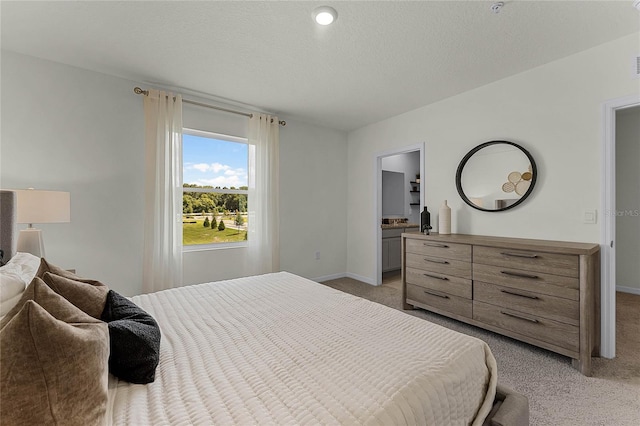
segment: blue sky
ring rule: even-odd
[[[196,184],[201,186],[208,185],[215,187],[239,187],[248,185],[247,169],[248,149],[248,144],[232,142],[187,134],[183,134],[183,179],[184,183]]]

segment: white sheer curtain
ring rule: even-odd
[[[249,150],[248,233],[248,247],[246,261],[246,270],[251,274],[260,274],[280,271],[279,245],[279,127],[278,118],[273,116],[254,113],[249,120]]]
[[[145,135],[145,204],[144,219],[143,292],[149,293],[181,285],[182,280],[182,96],[150,89],[148,95],[144,97]]]

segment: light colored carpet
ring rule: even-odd
[[[498,364],[499,382],[529,397],[531,425],[551,425],[556,426],[587,425],[640,426],[640,296],[618,293],[617,304],[617,359],[593,358],[593,377],[585,377],[573,368],[569,358],[472,326],[423,310],[403,311],[409,314],[481,339],[489,344]],[[399,276],[383,279],[383,285],[376,287],[348,278],[326,281],[326,285],[402,311],[401,288],[398,284]]]

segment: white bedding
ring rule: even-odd
[[[256,424],[279,425],[315,424],[336,425],[392,425],[407,424],[454,425],[481,424],[491,408],[496,388],[496,363],[486,343],[384,306],[330,288],[286,272],[179,288],[133,297],[134,301],[156,318],[162,330],[161,356],[155,382],[148,385],[135,385],[113,379],[108,422],[118,425],[249,425]]]

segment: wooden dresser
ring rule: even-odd
[[[422,308],[571,357],[574,365],[584,375],[591,375],[591,356],[599,355],[600,337],[600,256],[598,244],[508,238],[455,234],[450,235],[403,233],[402,238],[402,273],[404,309]]]

